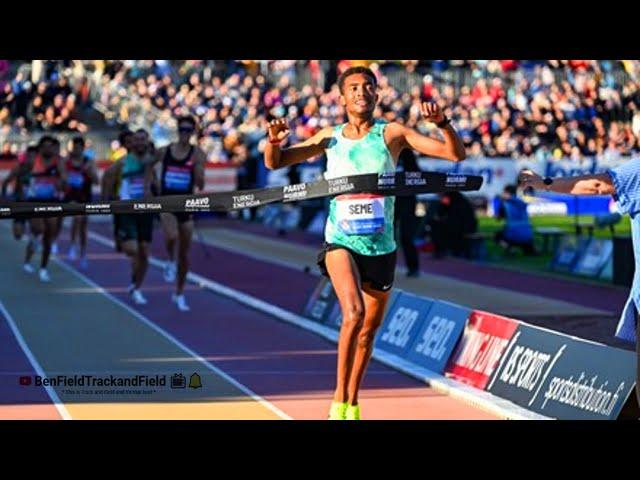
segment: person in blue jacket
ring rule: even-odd
[[[496,242],[508,250],[514,247],[521,248],[526,255],[537,255],[534,245],[534,240],[533,229],[527,211],[527,204],[517,196],[517,187],[514,185],[507,185],[504,190],[500,200],[497,217],[505,220],[505,224],[504,229],[496,233],[495,238]]]

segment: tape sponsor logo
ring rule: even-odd
[[[327,180],[328,184],[328,194],[342,193],[354,190],[354,185],[348,182],[346,178],[339,178],[335,179],[331,179]]]
[[[293,185],[287,185],[283,187],[283,192],[286,193],[291,193],[298,192],[306,190],[306,184],[295,184]]]
[[[111,205],[109,204],[86,204],[85,207],[85,211],[89,213],[110,213],[111,211]]]
[[[378,183],[378,188],[390,188],[396,185],[396,172],[384,172],[379,174]]]
[[[462,186],[466,184],[467,180],[467,176],[465,175],[453,175],[449,174],[446,178],[446,186]]]
[[[288,185],[283,187],[283,198],[285,201],[290,200],[299,200],[303,199],[307,197],[308,193],[306,184],[296,184],[294,185]]]
[[[468,324],[460,343],[447,368],[447,373],[454,379],[481,389],[485,388],[510,340],[515,333],[519,323],[515,320],[479,311],[473,311],[470,316]]]
[[[158,203],[134,203],[134,210],[160,210],[162,209],[162,205]]]
[[[422,186],[427,185],[427,179],[423,177],[421,172],[405,172],[405,185],[410,186]]]
[[[207,196],[202,198],[193,198],[185,200],[185,210],[208,210],[210,205],[209,199]]]
[[[250,208],[255,206],[259,206],[262,202],[260,200],[256,199],[254,194],[246,194],[242,195],[232,196],[233,202],[233,209],[242,208]]]
[[[43,207],[36,207],[34,208],[34,212],[62,212],[64,207],[60,206],[45,206]]]

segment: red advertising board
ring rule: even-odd
[[[497,315],[476,310],[471,313],[462,338],[447,366],[446,375],[456,380],[480,389],[485,389],[489,379],[497,366],[501,357],[518,326],[518,321]]]

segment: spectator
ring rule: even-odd
[[[495,241],[509,252],[514,247],[521,248],[526,255],[537,255],[534,245],[534,240],[533,229],[529,219],[527,208],[527,204],[517,196],[517,187],[514,185],[507,185],[504,189],[503,193],[500,199],[500,205],[497,212],[497,218],[505,220],[505,227],[495,235]]]
[[[466,256],[467,248],[465,236],[477,232],[478,225],[475,212],[469,200],[461,192],[449,192],[439,196],[440,200],[435,206],[435,214],[429,219],[428,223],[431,228],[431,238],[435,247],[434,258],[443,258],[449,252],[456,256]]]
[[[239,156],[225,137],[236,135],[249,142],[250,153],[264,136],[263,130],[255,127],[275,115],[286,114],[297,135],[304,136],[325,126],[343,121],[344,115],[335,84],[336,74],[353,64],[368,64],[379,76],[379,115],[389,120],[405,117],[407,126],[420,129],[419,103],[424,100],[436,101],[461,129],[461,134],[469,156],[505,157],[546,156],[573,158],[589,155],[628,156],[640,153],[637,135],[640,130],[640,92],[637,85],[640,61],[548,60],[478,60],[424,61],[408,60],[316,61],[296,62],[291,60],[269,61],[242,60],[233,61],[99,60],[67,68],[61,61],[43,61],[41,74],[34,76],[35,85],[21,72],[0,87],[0,130],[9,132],[33,128],[62,131],[87,131],[77,114],[90,99],[89,91],[96,98],[108,122],[147,128],[164,143],[175,126],[167,125],[164,119],[182,114],[195,114],[203,127],[199,142],[211,161],[228,161]]]
[[[7,162],[16,161],[18,158],[16,145],[11,145],[9,142],[4,143],[0,152],[0,162]]]
[[[415,196],[397,196],[395,202],[395,226],[398,238],[397,242],[401,247],[407,268],[407,277],[418,277],[420,273],[420,269],[418,252],[414,242],[418,227],[418,219],[415,214],[416,204],[416,197]],[[405,149],[399,154],[397,171],[407,171],[411,172],[420,171],[415,154],[412,150]]]

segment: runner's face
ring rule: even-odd
[[[182,142],[189,142],[190,139],[194,132],[193,124],[189,123],[183,123],[178,125],[178,132],[179,140]]]
[[[376,88],[371,78],[367,75],[359,73],[353,74],[346,78],[344,84],[344,90],[342,94],[343,103],[348,113],[361,117],[373,115],[378,98],[376,92]]]
[[[84,148],[82,144],[78,143],[73,143],[73,147],[72,151],[75,157],[76,156],[80,156],[83,154]]]
[[[133,135],[128,135],[124,137],[123,142],[123,147],[128,151],[132,149],[132,143]]]
[[[54,156],[56,153],[57,149],[56,145],[52,142],[49,141],[45,141],[42,145],[40,149],[40,153],[42,157],[46,158],[50,158]]]
[[[135,152],[139,154],[144,154],[148,147],[148,136],[143,133],[136,133],[132,138],[132,147]]]

